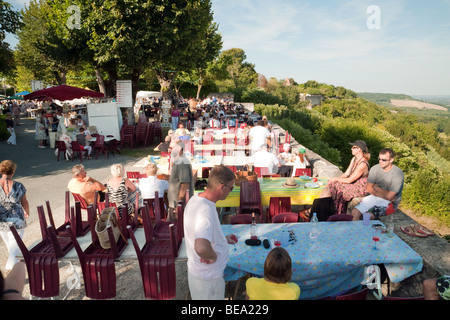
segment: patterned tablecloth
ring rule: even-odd
[[[313,240],[308,236],[311,230],[311,223],[282,224],[258,224],[259,238],[272,240],[281,238],[281,233],[285,231],[293,231],[296,241],[285,247],[291,256],[293,267],[293,273],[292,280],[300,286],[301,292],[300,300],[317,299],[336,295],[358,286],[366,278],[365,266],[384,264],[391,282],[399,282],[421,271],[423,264],[422,258],[395,234],[391,235],[380,233],[380,241],[377,245],[378,250],[373,250],[372,226],[363,226],[362,221],[356,222],[319,222],[318,227],[320,233],[317,239]],[[248,273],[262,278],[264,273],[263,266],[270,249],[265,249],[263,245],[255,247],[245,245],[245,240],[249,238],[249,225],[222,225],[225,236],[232,233],[240,237],[237,246],[230,245],[230,255],[225,274],[225,280],[235,280]],[[371,221],[372,225],[380,221]]]

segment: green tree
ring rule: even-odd
[[[13,52],[10,47],[9,44],[4,41],[5,39],[6,33],[16,33],[22,25],[21,14],[18,12],[13,10],[11,5],[7,1],[0,0],[0,73],[4,75],[12,72],[15,66]]]
[[[233,48],[228,50],[223,51],[215,62],[213,68],[216,75],[216,83],[221,92],[231,92],[235,94],[235,99],[239,99],[245,90],[256,89],[258,85],[258,75],[255,69],[255,65],[246,61],[246,55],[243,49],[237,48]]]

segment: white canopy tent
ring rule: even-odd
[[[162,97],[162,93],[161,92],[153,91],[138,91],[136,95],[136,100],[141,99],[156,97]]]

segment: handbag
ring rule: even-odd
[[[104,249],[110,249],[111,245],[107,229],[109,225],[112,229],[115,242],[116,244],[121,235],[125,242],[127,243],[126,239],[122,233],[120,229],[114,207],[109,207],[104,209],[101,213],[99,218],[96,223],[95,227],[95,231],[97,235],[99,242],[100,246]]]
[[[319,221],[327,221],[328,217],[335,214],[335,208],[333,203],[333,199],[331,197],[328,197],[324,198],[318,198],[314,199],[310,212],[311,213],[309,219],[311,219],[313,215],[312,213],[316,213]]]

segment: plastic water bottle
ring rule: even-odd
[[[252,222],[250,226],[250,238],[253,239],[257,239],[258,237],[257,225],[256,223],[255,214],[253,211],[252,216]]]
[[[310,222],[311,224],[311,230],[309,235],[311,239],[316,239],[318,235],[318,225],[317,227],[318,221],[317,214],[314,212]]]

